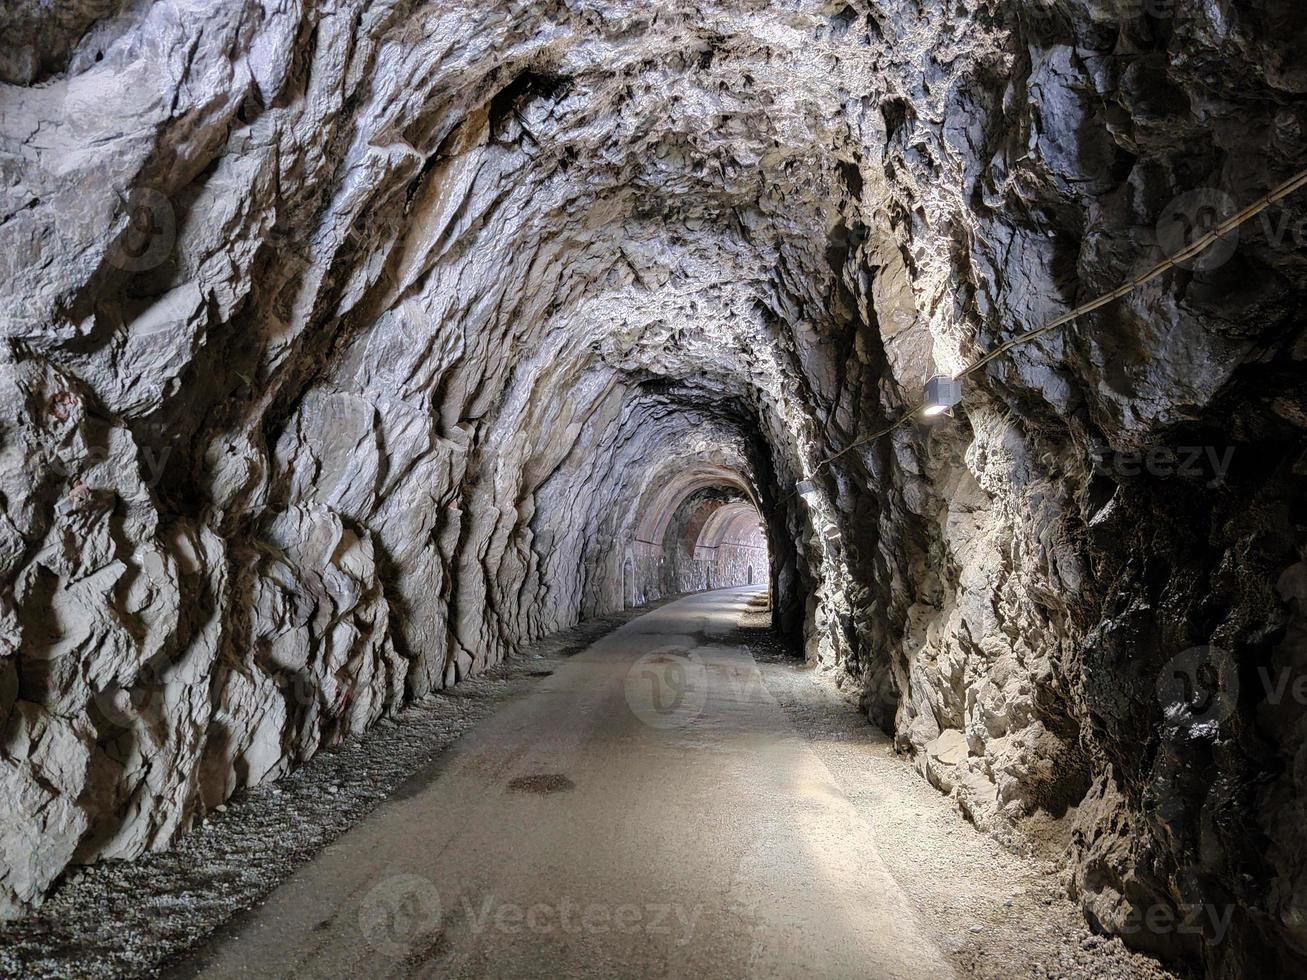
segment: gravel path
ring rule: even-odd
[[[774,700],[758,695],[755,664],[731,637],[750,596],[735,588],[685,597],[616,631],[565,663],[532,693],[477,725],[435,770],[418,777],[269,896],[268,900],[177,973],[198,980],[377,977],[455,980],[659,977],[734,980],[744,977],[800,978],[815,970],[829,980],[953,978],[948,960],[915,915],[850,803],[832,785],[825,767]]]
[[[613,629],[655,605],[591,621],[534,645],[518,657],[405,708],[393,719],[382,721],[361,736],[319,754],[286,778],[240,793],[170,849],[129,862],[105,862],[70,874],[41,908],[21,921],[0,926],[0,978],[108,978],[153,976],[241,912],[254,907],[293,872],[357,822],[476,723],[510,701],[526,695],[545,674]]]
[[[757,613],[742,620],[739,640],[749,647],[766,685],[874,831],[881,856],[925,925],[952,961],[959,976],[984,980],[1061,980],[1178,980],[1186,975],[1167,970],[1151,957],[1129,950],[1119,940],[1091,933],[1078,906],[1067,898],[1061,867],[1012,853],[976,829],[895,750],[890,739],[865,721],[850,698],[837,690],[830,676],[798,662],[767,628],[767,615]]]
[[[594,621],[538,644],[518,658],[409,707],[363,736],[322,754],[279,782],[244,792],[169,850],[131,862],[98,864],[71,875],[42,908],[25,920],[0,927],[0,977],[133,977],[157,975],[240,913],[258,906],[276,886],[363,817],[476,723],[531,691],[542,675],[646,608]],[[766,614],[745,615],[736,634],[722,639],[746,644],[768,689],[872,828],[884,862],[961,977],[1000,980],[1030,978],[1175,980],[1178,976],[1114,940],[1091,934],[1077,906],[1067,899],[1058,867],[1014,854],[976,830],[893,749],[890,740],[870,726],[830,678],[800,664],[766,627]]]

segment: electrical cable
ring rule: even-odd
[[[1278,202],[1307,185],[1307,169],[1277,187],[1268,194],[1218,225],[1186,248],[1114,290],[1076,308],[1039,327],[1009,339],[954,376],[954,381],[967,377],[1010,350],[1120,299],[1190,259],[1196,257],[1213,244]],[[813,477],[824,467],[854,449],[868,444],[887,434],[913,417],[926,406],[924,400],[883,428],[817,463],[812,472]]]

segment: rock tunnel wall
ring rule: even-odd
[[[757,584],[766,579],[766,558],[756,546],[748,546],[729,544],[723,544],[718,547],[718,552],[709,562],[705,562],[711,569],[707,577],[709,588],[726,588]]]
[[[1307,949],[1307,853],[1301,844],[1307,723],[1289,692],[1304,663],[1304,461],[1302,200],[1286,201],[1231,248],[997,362],[971,384],[958,418],[908,426],[817,467],[915,402],[921,384],[1143,270],[1213,208],[1250,203],[1301,165],[1307,146],[1302,6],[1287,0],[1049,2],[424,4],[349,0],[333,5],[159,0],[10,6],[0,67],[0,269],[6,282],[0,376],[0,907],[12,915],[45,893],[67,865],[159,848],[238,788],[281,775],[317,750],[577,619],[694,585],[679,554],[638,554],[641,520],[675,475],[708,468],[759,508],[767,529],[776,621],[860,694],[868,713],[984,831],[1057,852],[1093,921],[1133,942],[1224,975],[1298,968]],[[1131,927],[1151,908],[1230,909],[1224,939]],[[1206,681],[1217,714],[1189,718],[1176,675]],[[810,501],[791,491],[806,476],[818,485]]]

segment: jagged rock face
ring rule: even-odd
[[[1303,705],[1263,688],[1304,668],[1304,435],[1301,200],[1286,201],[1226,252],[1000,360],[969,386],[964,415],[929,426],[912,423],[817,470],[818,463],[913,404],[922,382],[1148,268],[1210,201],[1180,196],[1207,185],[1246,205],[1302,164],[1307,148],[1303,10],[1290,0],[998,3],[424,3],[92,2],[14,7],[0,64],[0,258],[6,289],[0,454],[1,906],[15,914],[72,862],[130,856],[168,841],[239,787],[281,775],[318,749],[576,619],[699,584],[677,551],[707,498],[756,506],[766,522],[777,620],[862,692],[868,710],[981,827],[1021,845],[1050,821],[1066,833],[1071,882],[1105,930],[1220,973],[1294,967],[1307,948]],[[1151,908],[1205,903],[1233,917],[1222,941],[1131,925]],[[1213,447],[1195,475],[1136,471],[1130,451]],[[1221,717],[1185,717],[1200,707],[1177,674],[1205,686]],[[813,499],[791,492],[816,470]]]

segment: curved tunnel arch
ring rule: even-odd
[[[746,469],[718,463],[695,461],[681,466],[671,461],[658,469],[634,507],[627,554],[635,556],[635,595],[626,590],[626,570],[623,566],[623,605],[640,604],[668,595],[753,584],[770,583],[773,577],[768,540],[755,483]]]
[[[642,515],[635,529],[636,540],[651,545],[662,545],[664,536],[677,509],[691,495],[702,490],[715,487],[734,489],[752,499],[752,492],[748,481],[736,470],[726,466],[703,464],[675,474],[671,480],[655,489],[653,496],[642,505]]]
[[[765,539],[760,514],[752,503],[738,501],[721,505],[710,514],[700,530],[694,545],[696,553],[715,550],[725,545],[760,548],[766,550]]]

